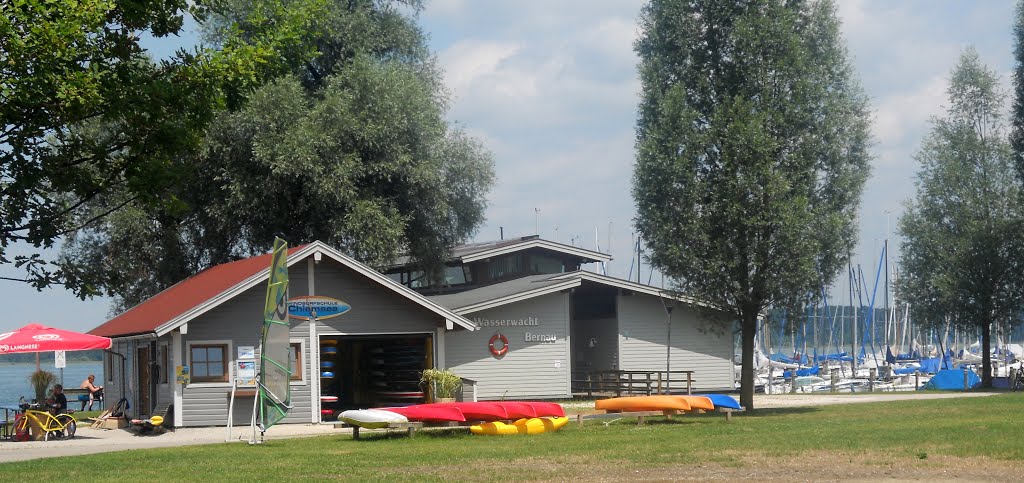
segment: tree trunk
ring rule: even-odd
[[[990,346],[991,342],[991,323],[985,323],[982,327],[982,364],[981,387],[986,388],[992,388],[991,354],[991,350]]]
[[[747,410],[751,412],[754,408],[753,396],[754,392],[754,346],[757,324],[757,310],[752,311],[744,310],[742,314],[741,331],[742,342],[740,403]]]

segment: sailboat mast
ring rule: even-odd
[[[885,329],[886,344],[890,344],[890,325],[889,302],[889,265],[888,242],[888,238],[886,238],[883,245],[885,276],[885,285],[884,296],[885,312],[886,316]],[[886,236],[888,236],[888,225],[887,228],[887,232]]]
[[[853,317],[851,325],[851,353],[852,357],[851,366],[854,375],[856,375],[857,361],[857,354],[856,347],[857,335],[858,313],[857,306],[853,303],[854,284],[859,283],[856,279],[856,273],[853,271],[852,264],[848,264],[850,284],[850,305],[853,309]]]

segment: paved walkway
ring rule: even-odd
[[[227,431],[225,427],[207,428],[185,428],[159,435],[139,436],[125,429],[109,430],[93,429],[83,424],[73,439],[44,442],[0,442],[0,463],[49,457],[70,456],[139,449],[222,443],[226,441]],[[951,393],[925,394],[909,392],[841,395],[796,394],[792,395],[755,395],[755,408],[796,407],[916,399],[936,399],[989,396],[998,393]],[[328,424],[287,424],[272,427],[266,434],[266,439],[277,439],[326,435],[351,434],[351,429],[340,429]],[[248,426],[234,428],[231,441],[244,445],[251,433]],[[564,404],[569,412],[579,409],[592,408],[592,403],[582,401]]]
[[[138,435],[125,429],[94,429],[86,425],[80,425],[74,438],[67,440],[16,442],[8,441],[0,441],[0,463],[51,457],[81,455],[137,449],[141,449],[222,443],[226,441],[227,431],[225,427],[191,428],[180,428],[172,432],[156,435]],[[272,427],[267,432],[265,438],[269,440],[288,438],[351,433],[351,429],[338,429],[332,424],[286,424]],[[233,428],[231,441],[245,445],[251,434],[250,426]]]

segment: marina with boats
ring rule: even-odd
[[[902,391],[926,389],[963,390],[980,385],[983,361],[983,346],[980,331],[962,330],[947,320],[924,324],[914,321],[909,305],[890,295],[898,272],[890,280],[886,247],[883,247],[871,290],[862,268],[850,266],[848,270],[848,298],[843,305],[833,305],[825,289],[816,302],[807,304],[801,313],[788,313],[784,310],[773,311],[761,320],[754,357],[756,392],[771,394],[789,393]],[[1011,330],[995,327],[991,344],[990,357],[994,387],[1009,387],[1024,374],[1024,330],[1021,326]],[[740,376],[739,353],[737,348],[735,373],[738,388]]]

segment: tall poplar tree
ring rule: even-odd
[[[982,337],[982,384],[989,388],[992,382],[990,354],[992,329],[1000,325],[1007,329],[1019,323],[1024,300],[1024,205],[1021,198],[1022,183],[1014,171],[1011,151],[1002,116],[1004,97],[999,91],[999,79],[995,73],[982,65],[976,52],[970,48],[961,57],[952,74],[948,90],[949,106],[944,117],[933,119],[931,132],[924,140],[916,158],[921,165],[917,176],[915,201],[910,201],[898,227],[902,236],[900,292],[909,303],[918,324],[942,328],[952,326],[979,331]]]
[[[675,288],[706,301],[740,321],[742,338],[741,404],[753,409],[753,352],[758,317],[771,307],[790,306],[822,289],[842,268],[855,240],[854,216],[869,168],[869,109],[847,57],[834,5],[831,1],[769,0],[652,0],[641,12],[641,37],[636,43],[643,89],[639,109],[633,194],[637,204],[636,226],[648,243],[651,262],[673,280]]]
[[[1010,141],[1017,170],[1020,177],[1024,180],[1024,0],[1018,2],[1015,12],[1015,22],[1013,30],[1014,40],[1014,52],[1015,66],[1012,80],[1014,92],[1010,123],[1011,123]]]

